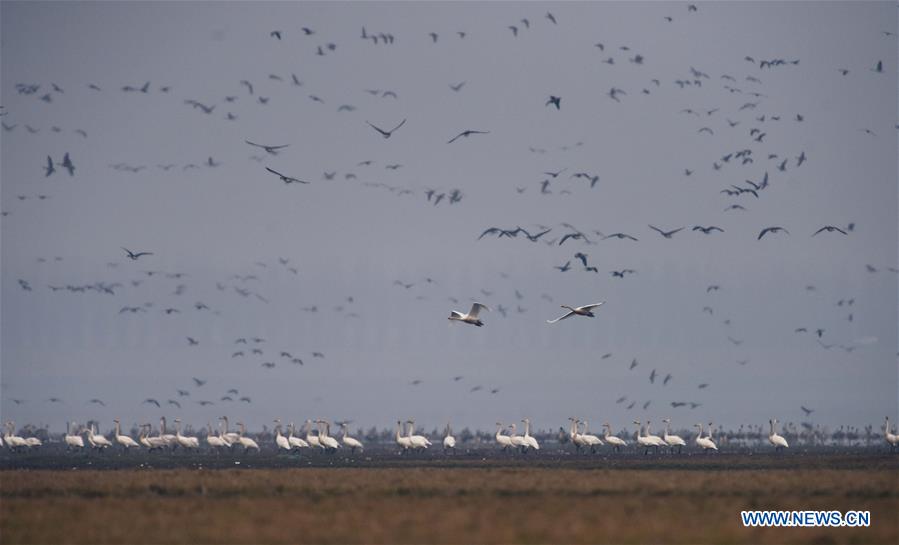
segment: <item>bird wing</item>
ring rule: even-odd
[[[486,309],[484,310],[490,311],[489,307],[479,302],[473,303],[468,315],[471,318],[476,319],[481,309]]]
[[[466,134],[465,133],[464,131],[461,133],[460,133],[447,142],[449,144],[453,143],[455,141],[459,138]]]
[[[272,173],[281,177],[287,177],[285,176],[279,172],[272,169],[268,167],[265,167],[267,171],[268,171]]]
[[[405,124],[406,120],[405,117],[403,121],[402,121],[395,127],[390,131],[391,134],[397,130]]]
[[[604,301],[594,304],[585,305],[577,308],[577,310],[589,311],[602,305],[606,302]]]
[[[391,134],[389,133],[388,133],[367,121],[366,122],[367,124],[380,133],[385,136],[389,136]]]
[[[575,314],[573,311],[569,311],[569,312],[562,316],[553,320],[547,320],[548,325],[549,324],[553,324],[560,321],[565,319]]]

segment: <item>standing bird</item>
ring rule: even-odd
[[[768,437],[769,442],[775,447],[776,451],[789,447],[788,443],[784,437],[776,433],[775,428],[776,423],[778,422],[777,419],[769,420],[770,429],[770,433]]]

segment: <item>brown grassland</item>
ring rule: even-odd
[[[750,469],[561,469],[542,467],[455,467],[172,470],[7,470],[0,472],[0,543],[19,543],[600,543],[899,543],[899,479],[894,464],[870,468]],[[871,510],[870,528],[743,528],[738,517],[742,509]]]

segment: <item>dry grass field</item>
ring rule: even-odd
[[[559,469],[540,467],[456,467],[169,470],[7,470],[0,472],[0,537],[2,543],[596,543],[899,543],[899,485],[895,463],[861,468],[813,469],[640,469]],[[738,516],[743,509],[848,509],[871,510],[871,528],[745,529]]]

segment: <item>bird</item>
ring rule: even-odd
[[[489,131],[465,130],[457,135],[446,143],[450,144],[454,142],[461,137],[468,137],[473,134],[489,134]]]
[[[774,446],[776,451],[779,451],[784,448],[788,448],[789,446],[785,438],[782,436],[776,433],[775,426],[778,421],[776,418],[769,420],[770,432],[768,438],[769,442]]]
[[[144,251],[135,253],[128,249],[124,247],[121,248],[126,252],[128,258],[134,261],[138,260],[140,257],[148,255],[155,255],[151,252]]]
[[[552,324],[576,315],[578,316],[595,317],[592,310],[604,304],[606,302],[604,301],[598,303],[586,305],[574,308],[566,305],[561,305],[561,308],[565,308],[569,310],[569,312],[558,318],[551,320],[547,320],[547,324]]]
[[[272,37],[276,38],[280,41],[282,39],[282,35],[281,31],[277,30],[274,30],[270,32],[270,37]]]
[[[197,387],[201,387],[207,383],[207,380],[203,380],[195,377],[191,377],[193,381]]]
[[[545,106],[553,105],[558,109],[556,110],[560,110],[561,97],[550,95],[550,96],[546,103],[545,102]]]
[[[479,318],[479,313],[482,309],[486,310],[490,310],[487,306],[481,303],[475,302],[467,314],[463,314],[457,311],[452,311],[448,319],[454,321],[459,321],[480,327],[484,325],[482,321]]]
[[[148,398],[143,401],[144,404],[153,404],[157,406],[158,407],[160,407],[160,403],[155,399],[151,398]]]
[[[309,184],[310,182],[291,177],[285,175],[268,167],[265,167],[266,170],[276,175],[286,184],[296,183]]]
[[[453,91],[458,92],[462,89],[463,86],[468,82],[464,81],[454,85],[453,84],[449,84],[449,86]]]
[[[64,154],[63,162],[59,165],[67,170],[70,176],[74,176],[75,167],[72,161],[68,152]]]
[[[801,410],[804,412],[807,417],[811,415],[814,411],[813,409],[809,409],[804,406],[800,406]]]
[[[275,146],[258,144],[248,140],[245,140],[245,143],[258,148],[264,149],[268,153],[273,155],[277,155],[278,151],[284,148],[289,147],[289,144],[285,145],[277,145]]]
[[[398,125],[389,131],[383,130],[366,120],[366,123],[382,135],[386,139],[391,137],[393,133],[405,124],[406,120],[407,119],[403,119]]]
[[[769,233],[773,233],[784,232],[789,235],[789,231],[781,227],[773,226],[775,227],[768,227],[761,230],[758,236],[757,240],[761,240],[765,235]]]
[[[672,239],[673,235],[680,231],[684,229],[684,227],[679,228],[669,231],[665,231],[654,226],[650,224],[649,227],[654,230],[667,239]]]
[[[638,241],[638,239],[630,235],[623,233],[614,233],[603,237],[603,241],[610,238],[625,239],[634,241]]]
[[[548,19],[554,24],[557,24],[557,22],[555,18],[552,13],[548,12],[547,12],[545,16]]]
[[[707,235],[714,231],[725,232],[722,228],[715,226],[711,226],[705,227],[697,225],[692,228],[692,231],[701,231],[702,233]]]
[[[844,235],[847,235],[847,232],[842,229],[836,227],[831,225],[826,225],[814,232],[812,236],[815,236],[824,231],[829,232],[838,232]]]

